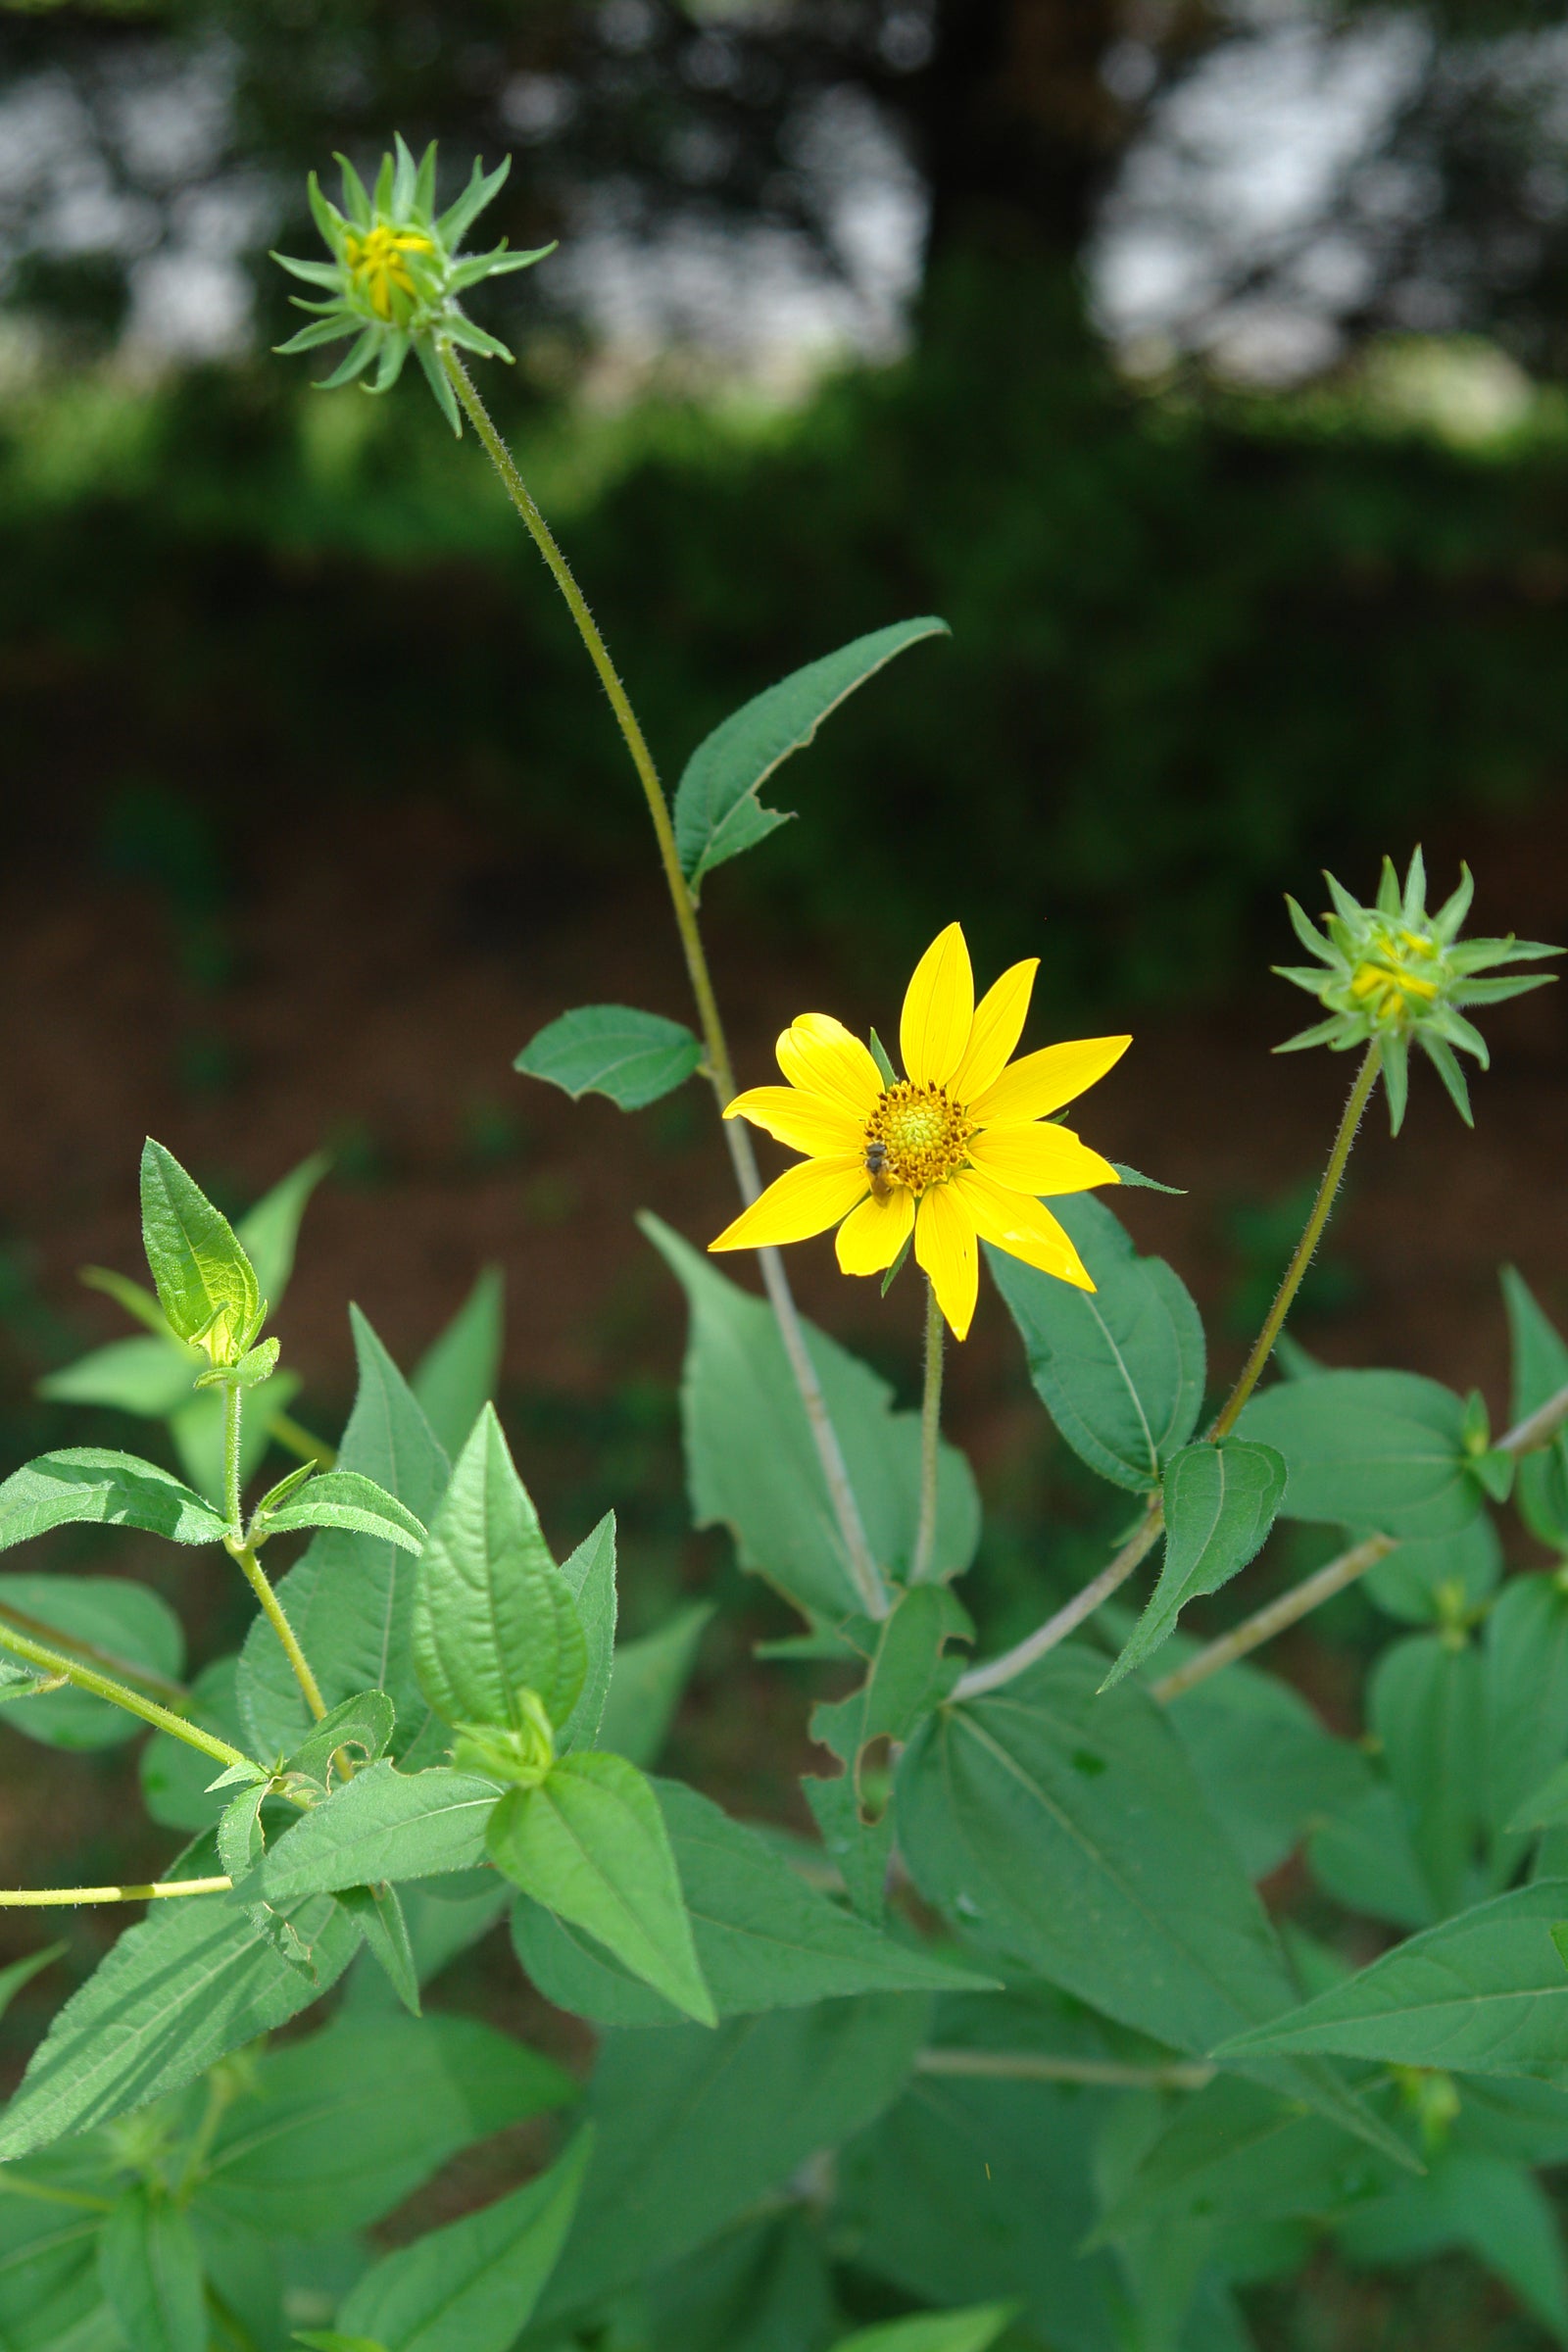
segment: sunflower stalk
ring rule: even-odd
[[[924,1376],[921,1423],[921,1473],[919,1518],[910,1575],[912,1584],[922,1582],[929,1574],[935,1544],[938,1511],[940,1432],[945,1338],[945,1322],[934,1284],[928,1278],[924,1348]]]

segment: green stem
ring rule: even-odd
[[[207,1754],[224,1767],[253,1763],[243,1752],[116,1681],[0,1623],[0,1648],[17,1656],[89,1693],[118,1706]]]
[[[152,1900],[228,1891],[233,1882],[225,1875],[174,1882],[38,1889],[0,1889],[0,1907],[48,1908]]]
[[[1368,1045],[1351,1088],[1312,1207],[1279,1289],[1249,1358],[1208,1434],[1211,1440],[1221,1439],[1231,1431],[1265,1367],[1328,1220],[1343,1178],[1359,1124],[1381,1067],[1382,1042],[1375,1037]]]
[[[201,2177],[220,2121],[233,2097],[233,2079],[224,2069],[209,2074],[206,2103],[200,2125],[189,2144],[174,2194],[178,2204],[187,2205]]]
[[[172,1700],[188,1703],[190,1694],[183,1685],[139,1662],[130,1660],[6,1603],[0,1605],[0,1625],[8,1625],[61,1647],[94,1664],[115,1677],[142,1683]]]
[[[708,1074],[721,1113],[737,1093],[726,1040],[701,936],[696,902],[682,868],[669,809],[649,746],[584,595],[459,354],[449,345],[437,344],[438,360],[512,503],[532,537],[569,612],[609,700],[641,785],[655,834],[701,1027]],[[840,1445],[806,1342],[785,1270],[775,1249],[758,1250],[760,1269],[806,1413],[845,1549],[847,1563],[863,1607],[874,1616],[886,1615],[889,1603],[885,1584],[870,1547]],[[750,1136],[738,1122],[725,1120],[722,1130],[743,1199],[749,1205],[762,1190]]]
[[[957,2079],[1059,2082],[1114,2087],[1200,2090],[1212,2081],[1216,2068],[1204,2062],[1174,2063],[1155,2067],[1032,2052],[933,2046],[917,2053],[914,2064],[918,2073]]]
[[[969,1670],[956,1685],[952,1695],[956,1701],[978,1697],[1011,1681],[1061,1642],[1098,1609],[1136,1569],[1164,1530],[1162,1499],[1156,1494],[1149,1498],[1146,1516],[1109,1563],[1036,1631],[999,1658]]]
[[[921,1419],[921,1473],[918,1528],[910,1574],[911,1584],[923,1581],[929,1572],[935,1544],[938,1505],[940,1428],[945,1338],[945,1324],[934,1287],[928,1277],[924,1348],[924,1380]]]
[[[55,2205],[107,2214],[114,2209],[112,2200],[83,2191],[74,2190],[34,2180],[13,2172],[9,2166],[0,2166],[0,2192],[20,2195]]]
[[[314,1718],[318,1721],[325,1715],[326,1707],[318,1684],[274,1591],[262,1568],[251,1545],[230,1541],[227,1547],[249,1582],[262,1608],[277,1637]]]
[[[241,1470],[242,1392],[238,1382],[230,1382],[224,1388],[223,1490],[230,1542],[238,1542],[242,1536]]]

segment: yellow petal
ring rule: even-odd
[[[1119,1181],[1113,1165],[1063,1127],[1038,1123],[992,1126],[973,1138],[968,1146],[971,1163],[1005,1187],[1033,1196],[1065,1194]]]
[[[901,1017],[901,1047],[906,1077],[921,1085],[946,1085],[956,1070],[968,1045],[974,1014],[972,968],[961,928],[956,921],[943,931],[920,958],[906,990]]]
[[[1040,959],[1034,956],[1009,967],[988,991],[975,1010],[969,1043],[952,1081],[952,1091],[960,1102],[970,1102],[992,1086],[1002,1073],[1021,1035]]]
[[[920,1198],[915,1227],[914,1249],[917,1261],[930,1278],[940,1308],[957,1340],[966,1338],[976,1304],[978,1280],[978,1251],[975,1224],[951,1183],[935,1187]]]
[[[861,1128],[883,1088],[883,1080],[868,1048],[831,1015],[804,1013],[778,1039],[776,1051],[781,1070],[790,1083],[854,1119]]]
[[[969,1107],[978,1124],[1020,1123],[1046,1116],[1096,1083],[1119,1058],[1131,1042],[1129,1035],[1057,1044],[1041,1050],[1009,1065],[984,1095],[970,1102]]]
[[[864,1195],[869,1183],[860,1157],[808,1160],[783,1173],[708,1247],[711,1251],[781,1245],[809,1238],[837,1224]]]
[[[820,1158],[864,1152],[864,1124],[819,1098],[783,1085],[755,1088],[737,1097],[724,1110],[724,1118],[742,1117],[794,1149]]]
[[[956,1193],[983,1240],[1046,1273],[1089,1292],[1096,1288],[1067,1234],[1055,1217],[1039,1203],[1002,1186],[972,1167],[954,1179],[948,1190]]]
[[[871,1194],[856,1208],[838,1229],[836,1247],[839,1265],[847,1274],[873,1275],[889,1267],[910,1234],[914,1221],[914,1199],[907,1189],[900,1184],[882,1200]]]

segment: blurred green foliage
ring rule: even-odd
[[[959,913],[985,962],[1040,945],[1052,987],[1088,1004],[1219,985],[1276,932],[1280,889],[1319,896],[1311,868],[1330,856],[1351,874],[1457,812],[1519,806],[1568,756],[1559,658],[1568,571],[1568,439],[1549,407],[1510,438],[1464,449],[1339,394],[1241,401],[1134,394],[1111,377],[1059,276],[970,260],[950,265],[930,289],[915,358],[831,380],[799,409],[652,397],[598,411],[543,389],[544,364],[487,386],[604,623],[670,782],[702,734],[760,685],[865,629],[924,610],[945,613],[955,634],[848,706],[788,782],[806,817],[716,888],[758,924],[833,926],[878,960]],[[267,368],[191,374],[140,392],[96,374],[12,397],[0,413],[0,723],[40,827],[108,831],[126,869],[125,809],[147,805],[147,778],[212,827],[220,868],[305,824],[325,800],[429,794],[461,805],[549,867],[556,909],[644,856],[643,817],[608,715],[584,724],[580,651],[544,573],[481,463],[416,401],[315,394]]]

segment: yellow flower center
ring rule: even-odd
[[[965,1165],[972,1129],[964,1106],[952,1100],[944,1088],[906,1081],[889,1086],[877,1102],[865,1126],[866,1164],[873,1177],[880,1174],[918,1193],[948,1180]]]
[[[1419,960],[1430,962],[1437,953],[1433,942],[1402,927],[1396,934],[1386,934],[1351,975],[1350,993],[1377,1020],[1397,1021],[1415,1007],[1436,1000],[1439,983],[1414,966]]]
[[[432,240],[420,234],[377,224],[362,237],[350,231],[345,237],[345,257],[351,273],[369,298],[373,310],[387,321],[393,318],[392,288],[413,297],[418,290],[403,257],[409,252],[433,252]]]

